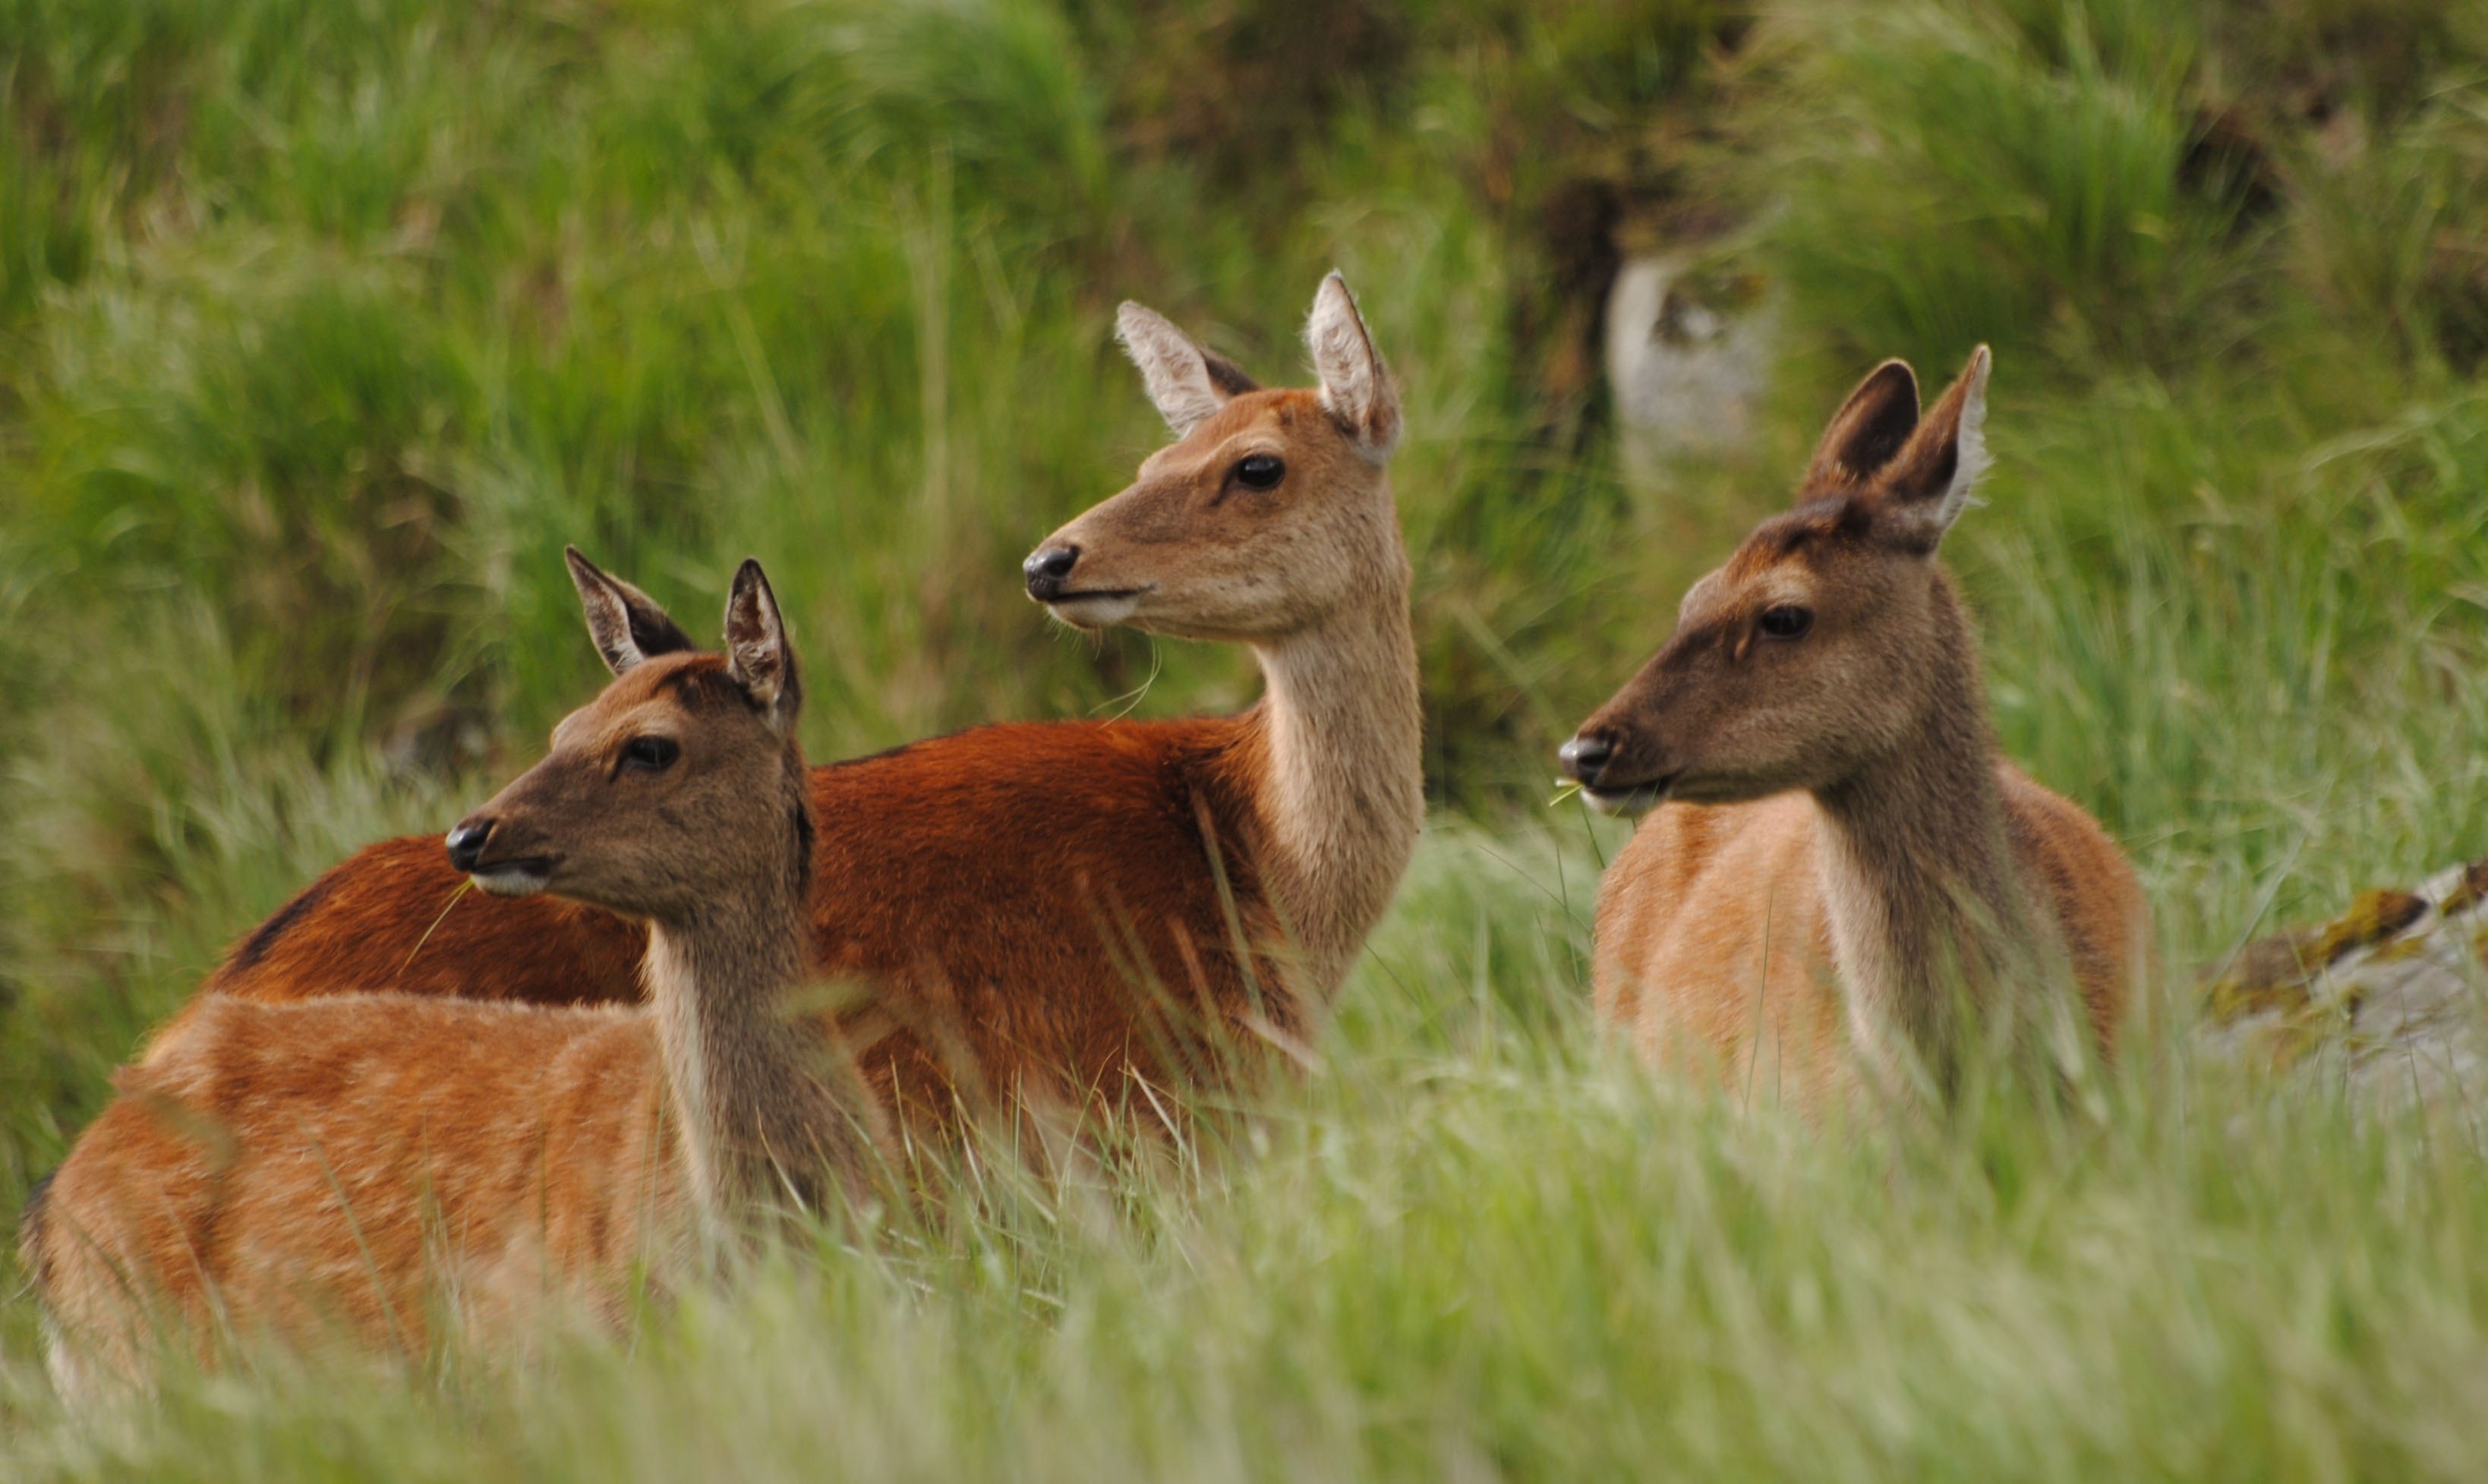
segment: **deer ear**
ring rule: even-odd
[[[1918,387],[1913,371],[1904,360],[1892,359],[1880,364],[1859,383],[1829,422],[1807,469],[1800,490],[1806,495],[1848,492],[1859,489],[1902,449],[1918,423]]]
[[[631,584],[599,570],[575,546],[565,546],[565,560],[580,600],[590,635],[611,672],[618,675],[658,655],[693,650],[691,639],[651,598]]]
[[[1389,458],[1402,431],[1402,414],[1398,393],[1388,370],[1375,349],[1342,275],[1333,270],[1321,283],[1308,322],[1307,341],[1319,380],[1322,405],[1368,459],[1377,463]]]
[[[1250,378],[1230,362],[1202,349],[1167,319],[1137,303],[1125,301],[1117,312],[1117,339],[1142,374],[1152,402],[1178,439],[1220,408],[1231,397],[1256,388]]]
[[[1931,408],[1906,443],[1874,479],[1877,520],[1910,546],[1932,552],[1957,518],[1972,503],[1975,487],[1992,463],[1983,434],[1991,352],[1985,345],[1975,349],[1965,369]]]
[[[794,658],[778,603],[759,563],[747,557],[735,574],[726,608],[725,632],[729,678],[767,714],[774,729],[790,735],[801,707],[801,691]]]

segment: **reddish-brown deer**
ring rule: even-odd
[[[1813,1105],[1868,1081],[1949,1089],[1975,1034],[2060,1068],[2080,1055],[2075,991],[2099,1051],[2111,1050],[2121,1013],[2149,959],[2144,906],[2130,863],[2091,818],[1996,755],[1971,629],[1936,551],[1989,463],[1983,435],[1990,355],[1984,347],[1921,421],[1913,373],[1895,360],[1870,374],[1832,420],[1789,513],[1762,523],[1724,565],[1689,589],[1670,640],[1561,750],[1562,765],[1597,805],[1617,812],[1657,807],[1605,873],[1596,918],[1596,997],[1598,1016],[1656,1063],[1703,1062],[1751,1087],[1760,1073]]]
[[[821,822],[811,903],[824,971],[872,992],[839,1015],[867,1077],[911,1129],[949,1122],[960,1106],[1027,1092],[1068,1103],[1131,1097],[1135,1083],[1212,1085],[1230,1076],[1229,1050],[1308,1037],[1402,875],[1422,821],[1420,710],[1405,558],[1386,466],[1401,429],[1400,403],[1346,288],[1335,273],[1320,285],[1307,331],[1320,388],[1266,391],[1147,309],[1124,305],[1119,334],[1178,440],[1150,457],[1132,485],[1049,538],[1026,565],[1028,592],[1065,620],[1250,645],[1267,679],[1263,700],[1234,717],[995,725],[814,770],[811,793]],[[464,897],[433,840],[376,844],[330,871],[237,945],[203,995],[294,1000],[359,983],[402,992],[568,1003],[633,998],[639,930],[612,914],[551,900]],[[631,631],[664,637],[664,618],[635,593]]]
[[[673,628],[636,630],[623,588],[570,553],[590,626],[617,673],[598,700],[561,722],[547,756],[450,834],[448,854],[486,890],[520,899],[549,892],[645,920],[648,1008],[563,1008],[361,994],[277,1005],[219,996],[152,1047],[26,1215],[20,1246],[50,1322],[52,1370],[66,1394],[147,1376],[158,1343],[183,1343],[212,1360],[224,1336],[343,1337],[420,1354],[442,1306],[485,1333],[512,1330],[557,1294],[618,1316],[636,1270],[664,1277],[768,1211],[846,1200],[870,1189],[877,1121],[840,1047],[779,1001],[813,971],[807,896],[813,830],[795,730],[801,691],[773,594],[755,563],[735,576],[724,655],[692,653]]]

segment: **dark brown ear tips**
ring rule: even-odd
[[[564,546],[565,561],[579,597],[591,637],[609,669],[617,675],[657,655],[692,651],[697,647],[654,600],[633,585],[599,570],[574,546]]]
[[[757,559],[746,558],[734,575],[724,618],[729,676],[756,705],[764,709],[780,731],[789,731],[802,702],[795,662],[775,594]]]
[[[1831,418],[1805,473],[1800,492],[1808,496],[1858,490],[1898,455],[1919,424],[1919,390],[1914,373],[1907,362],[1891,358],[1866,376]]]
[[[1972,501],[1974,490],[1992,463],[1984,435],[1987,381],[1992,365],[1992,352],[1983,345],[1975,349],[1963,372],[1937,401],[1906,444],[1872,481],[1879,517],[1906,541],[1931,551]]]

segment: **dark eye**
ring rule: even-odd
[[[654,736],[644,736],[631,740],[622,750],[623,768],[650,771],[661,771],[672,765],[680,755],[679,743],[668,738]]]
[[[1809,631],[1814,619],[1813,611],[1802,606],[1783,604],[1767,609],[1760,616],[1759,627],[1766,635],[1780,639],[1795,639]]]
[[[1253,490],[1265,490],[1276,487],[1285,476],[1285,464],[1276,456],[1258,454],[1242,459],[1232,472],[1236,481]]]

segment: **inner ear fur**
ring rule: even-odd
[[[1206,347],[1198,347],[1206,372],[1216,389],[1229,399],[1260,389],[1258,383],[1230,359]]]
[[[655,601],[632,584],[600,570],[575,546],[565,546],[565,561],[581,602],[583,614],[592,638],[609,669],[617,675],[655,656],[693,650],[696,646]]]
[[[779,732],[790,732],[801,706],[801,689],[796,661],[774,593],[757,560],[747,558],[737,571],[728,597],[724,627],[729,677],[767,715]]]
[[[1214,413],[1231,397],[1255,389],[1251,378],[1230,361],[1204,349],[1164,317],[1135,302],[1125,301],[1117,311],[1117,339],[1143,377],[1149,398],[1178,439]]]
[[[1891,358],[1870,372],[1832,416],[1808,466],[1800,490],[1807,497],[1860,490],[1903,450],[1919,423],[1919,390],[1914,373],[1906,361]]]
[[[1931,549],[1970,503],[1976,487],[1991,463],[1984,435],[1985,393],[1992,357],[1987,346],[1977,347],[1964,370],[1931,407],[1905,444],[1873,478],[1871,491],[1880,518],[1908,540]]]
[[[1398,390],[1341,274],[1334,270],[1321,281],[1307,325],[1306,340],[1319,380],[1322,406],[1367,459],[1379,464],[1390,457],[1401,434],[1403,419]]]

